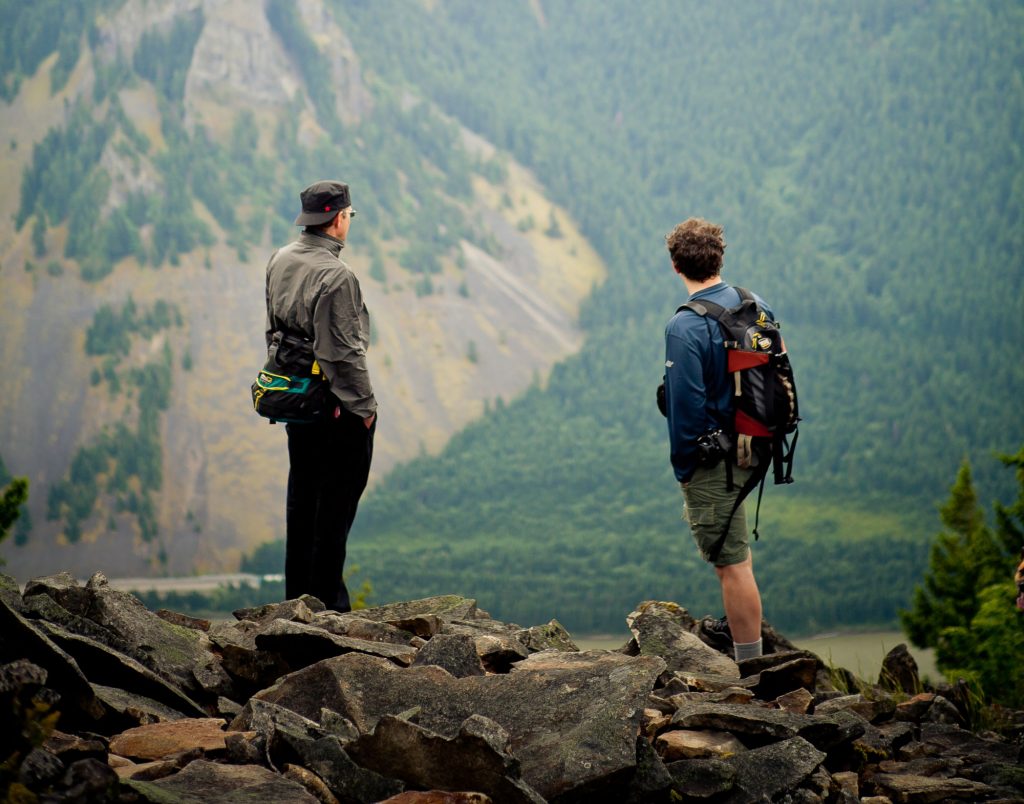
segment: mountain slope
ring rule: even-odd
[[[579,348],[578,304],[606,270],[567,214],[548,201],[535,177],[421,101],[363,75],[353,47],[321,3],[268,3],[257,12],[240,0],[129,2],[93,6],[74,66],[60,85],[54,73],[64,53],[51,53],[32,73],[7,75],[16,91],[0,112],[13,146],[2,177],[22,192],[0,198],[0,284],[5,299],[3,355],[10,388],[0,404],[0,450],[12,474],[30,476],[32,536],[10,555],[10,567],[21,576],[65,567],[79,573],[210,570],[234,567],[241,553],[282,534],[286,457],[283,429],[268,426],[249,410],[247,387],[262,360],[263,266],[273,247],[292,237],[298,190],[321,175],[349,180],[359,215],[345,256],[362,281],[374,323],[370,362],[382,408],[375,476],[400,460],[440,448],[452,433],[483,413],[485,405],[543,380],[554,362]],[[13,26],[60,25],[20,7],[2,12]],[[329,86],[311,79],[322,70],[334,77]]]

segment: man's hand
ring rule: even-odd
[[[376,414],[371,414],[370,416],[363,419],[364,424],[366,429],[370,429],[373,425],[376,419]]]

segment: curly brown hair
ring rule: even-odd
[[[720,273],[726,244],[723,237],[723,227],[700,218],[689,218],[676,226],[665,238],[667,248],[676,271],[691,280],[699,282],[715,277]]]

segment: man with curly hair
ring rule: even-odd
[[[702,630],[711,642],[722,648],[731,643],[737,661],[761,655],[762,602],[753,569],[743,504],[732,513],[737,497],[753,470],[752,465],[739,466],[730,434],[733,427],[733,380],[727,372],[727,360],[721,329],[709,316],[681,308],[666,326],[665,401],[673,470],[683,492],[686,520],[705,561],[713,562],[721,587],[726,618],[702,622]],[[699,218],[691,218],[677,225],[665,238],[674,270],[680,275],[689,293],[688,302],[707,301],[728,309],[740,304],[740,293],[720,278],[725,246],[722,227]],[[716,557],[713,550],[728,525],[728,531]],[[759,305],[771,315],[764,301],[755,296]]]

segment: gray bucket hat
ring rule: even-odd
[[[318,181],[303,190],[300,194],[302,211],[295,220],[295,226],[316,226],[326,223],[335,217],[339,211],[351,206],[351,199],[348,185],[338,181]]]

